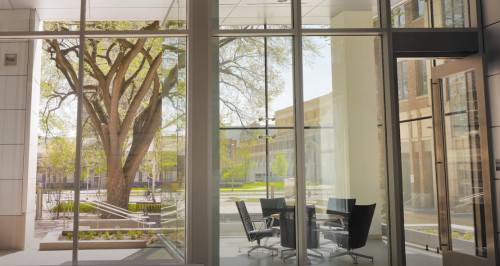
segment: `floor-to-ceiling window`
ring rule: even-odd
[[[108,261],[121,260],[125,263],[182,263],[185,255],[185,189],[186,89],[186,46],[187,40],[186,1],[143,1],[139,3],[126,3],[85,1],[85,32],[80,17],[81,1],[57,2],[43,1],[1,2],[2,19],[0,25],[2,32],[41,32],[38,40],[26,33],[21,47],[11,40],[2,44],[2,51],[8,52],[11,65],[30,71],[26,98],[18,100],[35,99],[40,94],[40,102],[30,103],[31,112],[39,115],[39,127],[36,131],[38,121],[34,115],[29,116],[31,128],[38,136],[38,164],[36,178],[33,172],[33,188],[37,187],[37,203],[28,200],[28,210],[37,210],[36,231],[36,250],[68,250],[57,257],[43,256],[37,264],[57,264],[72,260],[72,255],[80,253],[79,261]],[[50,32],[65,32],[64,37],[54,37]],[[78,240],[79,251],[74,249],[73,239]],[[81,113],[81,125],[77,121],[77,113]],[[79,193],[79,213],[75,207],[78,198]],[[82,101],[82,109],[78,109],[78,100]],[[36,155],[36,142],[34,148],[29,151]],[[27,264],[27,259],[14,264]],[[81,156],[76,155],[80,144]],[[82,46],[79,39],[86,41]],[[17,48],[31,49],[23,51]]]
[[[308,260],[315,264],[334,265],[350,264],[355,257],[341,252],[358,252],[360,262],[374,260],[377,265],[390,264],[388,177],[389,164],[386,147],[387,135],[385,109],[395,103],[388,102],[388,63],[383,52],[389,44],[384,42],[393,28],[418,27],[469,27],[467,5],[460,1],[424,1],[341,1],[221,1],[213,1],[213,26],[192,34],[207,34],[212,42],[212,59],[217,119],[212,126],[219,129],[214,144],[214,175],[193,177],[217,180],[211,195],[216,199],[213,216],[219,229],[215,238],[217,252],[212,255],[220,265],[249,264],[301,264]],[[51,178],[69,187],[56,191],[68,202],[56,201],[50,211],[66,213],[61,237],[69,241],[80,237],[80,248],[95,241],[146,240],[143,247],[113,253],[95,249],[80,251],[80,260],[118,260],[167,262],[183,262],[188,241],[198,241],[197,237],[185,238],[187,142],[186,94],[187,86],[186,57],[191,30],[186,20],[187,1],[144,1],[137,3],[100,2],[89,0],[86,4],[86,31],[80,31],[80,1],[50,3],[46,1],[11,1],[1,8],[13,9],[10,15],[1,16],[15,22],[21,8],[32,8],[33,16],[41,20],[43,27],[13,28],[15,38],[20,38],[20,31],[38,31],[43,28],[47,33],[25,34],[29,39],[42,38],[48,75],[44,99],[56,98],[54,109],[60,104],[70,109],[71,120],[55,121],[66,133],[58,129],[50,141],[60,140],[63,144],[45,142],[46,152],[68,149],[65,158],[74,156],[76,143],[82,144],[81,171],[73,174],[75,161],[62,161],[69,166],[54,174],[49,173],[50,167],[40,168],[40,178]],[[408,143],[402,143],[403,173],[405,206],[419,207],[433,204],[431,197],[420,192],[433,188],[431,184],[415,185],[417,175],[432,175],[430,143],[424,142],[416,154],[409,135],[425,138],[428,128],[423,121],[404,121],[401,130]],[[429,95],[425,64],[401,61],[392,75],[400,77],[399,101],[404,102],[415,96],[424,99]],[[353,251],[341,236],[349,233],[364,230],[362,244]],[[80,213],[72,214],[76,193],[70,190],[78,184],[81,201]],[[72,218],[80,218],[80,235],[71,235]],[[78,88],[83,89],[83,109],[75,111]],[[82,112],[82,132],[76,122],[76,112]],[[193,193],[190,199],[197,203],[207,200]],[[279,206],[266,209],[265,202],[273,202]],[[16,61],[9,52],[4,61]],[[265,248],[254,250],[247,256],[249,250],[259,245]],[[195,214],[190,219],[206,219]],[[358,220],[371,221],[359,226]],[[46,116],[47,126],[54,122]],[[79,37],[85,42],[81,47]]]
[[[311,263],[325,265],[341,265],[352,262],[354,256],[340,256],[347,244],[341,244],[337,232],[348,232],[349,211],[343,203],[350,199],[356,200],[356,210],[367,218],[353,217],[367,221],[364,237],[366,244],[358,251],[373,257],[381,266],[388,263],[387,213],[384,96],[382,73],[382,38],[367,32],[380,27],[377,2],[369,1],[353,8],[328,1],[320,3],[302,3],[302,25],[293,19],[293,2],[283,1],[265,3],[249,2],[242,3],[219,1],[214,16],[219,23],[215,26],[214,48],[218,62],[213,71],[217,86],[213,89],[219,98],[219,146],[215,148],[219,157],[218,186],[214,186],[214,193],[219,195],[215,216],[219,218],[219,235],[215,235],[220,265],[243,265],[284,263],[293,265],[300,263],[297,259],[299,219],[306,220],[307,258]],[[359,31],[359,36],[341,37],[319,35],[326,29],[334,35],[335,29]],[[293,27],[301,28],[303,38],[294,33]],[[305,217],[297,207],[307,205]],[[300,38],[300,53],[294,38]],[[303,119],[298,128],[297,115]],[[344,212],[344,217],[333,215]],[[301,192],[305,201],[300,203]],[[303,83],[296,82],[299,75]],[[304,112],[297,113],[299,106]]]

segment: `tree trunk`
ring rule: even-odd
[[[126,178],[120,165],[115,166],[108,166],[107,173],[107,203],[111,204],[124,209],[128,209],[129,197],[131,191],[131,187],[126,180]]]
[[[107,203],[111,204],[118,207],[128,210],[129,199],[132,187],[134,181],[135,173],[124,173],[124,172],[120,164],[116,164],[113,166],[108,164],[107,175]],[[102,218],[124,218],[108,214],[104,214]]]

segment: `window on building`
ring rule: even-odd
[[[422,17],[424,14],[425,4],[423,0],[415,0],[412,2],[413,6],[413,19],[416,19]]]
[[[419,60],[416,65],[417,71],[417,83],[416,90],[417,96],[427,95],[428,93],[428,79],[427,74],[426,61],[424,60]]]
[[[391,13],[392,19],[392,23],[394,28],[400,28],[404,27],[406,23],[405,22],[406,18],[405,13],[405,9],[404,5],[400,5],[392,10],[392,15]]]
[[[399,100],[403,100],[408,99],[408,72],[407,61],[399,61],[397,65],[398,85],[398,90]]]
[[[453,28],[458,27],[465,27],[465,5],[464,0],[442,0],[442,4],[443,22],[444,27],[449,27]]]

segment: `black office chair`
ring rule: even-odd
[[[275,227],[279,227],[280,225],[280,220],[278,219],[274,219],[270,218],[272,214],[279,214],[280,212],[285,206],[286,205],[285,198],[275,198],[271,199],[265,198],[260,198],[260,200],[263,216],[266,220],[267,218],[267,223],[266,223],[268,228]],[[280,231],[278,230],[280,229],[276,228],[274,229]]]
[[[281,250],[281,256],[282,262],[289,258],[295,256],[296,243],[295,224],[295,206],[287,206],[281,210],[280,215],[281,246],[287,249]],[[310,256],[321,258],[324,256],[321,253],[313,250],[319,248],[319,231],[316,222],[315,206],[306,206],[307,218],[307,248],[316,254],[307,254]],[[292,250],[292,254],[285,256],[284,257],[284,253]]]
[[[327,221],[324,225],[332,228],[336,227],[342,229],[346,227],[348,223],[349,217],[353,207],[356,202],[355,198],[351,199],[335,198],[329,198],[326,213],[331,214],[341,215],[345,218],[335,221]]]
[[[365,246],[367,239],[373,216],[375,210],[376,204],[370,205],[354,205],[349,218],[349,223],[346,231],[336,231],[334,230],[325,232],[325,239],[331,240],[340,247],[346,249],[346,252],[341,252],[336,254],[332,254],[331,258],[347,255],[351,256],[354,260],[354,264],[357,264],[357,257],[363,257],[369,259],[373,262],[374,260],[373,256],[370,256],[358,253],[352,252],[353,249],[357,249]]]
[[[276,231],[268,228],[256,229],[254,224],[248,212],[244,201],[236,201],[236,205],[246,234],[249,242],[257,241],[257,246],[254,247],[247,252],[247,255],[250,256],[250,253],[256,249],[263,248],[271,251],[271,255],[273,255],[274,251],[278,252],[277,248],[274,248],[266,246],[261,246],[260,239],[272,237],[277,235]]]

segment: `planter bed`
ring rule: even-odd
[[[147,240],[126,240],[79,240],[79,249],[117,249],[140,248],[145,248],[147,245]],[[61,237],[61,232],[49,232],[43,239],[40,244],[39,250],[71,250],[73,246],[73,240],[59,240]]]
[[[79,231],[87,235],[91,232],[95,232],[94,239],[79,239],[79,249],[116,249],[139,248],[144,248],[148,246],[155,245],[155,243],[159,241],[157,234],[161,233],[160,229],[138,229],[133,228],[131,229],[118,228],[114,229],[100,229],[102,230],[84,229]],[[44,237],[40,244],[40,250],[71,250],[73,246],[73,239],[68,239],[68,234],[72,234],[72,231],[68,230],[63,230],[65,231],[50,232]],[[130,236],[126,234],[129,230],[140,231],[143,233],[141,238],[137,234],[135,239],[130,239]],[[117,239],[114,235],[118,232],[122,233],[122,239]],[[104,232],[108,232],[108,239],[104,239]],[[153,234],[152,238],[149,235],[150,230]],[[103,236],[97,236],[100,232]]]

